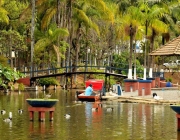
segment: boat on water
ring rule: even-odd
[[[92,96],[87,96],[83,93],[85,92],[78,91],[76,92],[77,98],[78,100],[83,101],[89,101],[93,102],[97,101],[101,99],[100,94],[99,94]]]
[[[76,95],[78,100],[83,101],[90,101],[94,102],[100,100],[101,100],[101,94],[103,90],[104,86],[104,80],[101,80],[94,79],[86,81],[85,80],[86,89],[91,83],[93,86],[93,90],[97,93],[99,94],[92,96],[86,96],[85,94],[85,90],[82,90],[76,91]]]
[[[85,80],[86,89],[91,83],[93,87],[93,89],[97,94],[94,96],[86,96],[85,94],[85,90],[80,90],[76,91],[76,94],[77,100],[84,101],[92,101],[105,100],[111,98],[117,97],[122,95],[123,93],[122,94],[122,89],[120,85],[118,84],[113,85],[109,92],[105,92],[104,85],[104,80],[101,80],[94,79],[86,81]]]

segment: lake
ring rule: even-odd
[[[153,105],[149,104],[127,103],[122,103],[115,101],[87,102],[75,102],[75,90],[70,91],[62,90],[52,90],[44,92],[23,92],[20,94],[16,92],[12,92],[8,94],[0,93],[0,110],[5,109],[7,114],[3,115],[0,115],[2,121],[0,121],[0,140],[43,140],[41,139],[50,140],[110,140],[108,139],[115,140],[175,140],[180,139],[180,132],[177,131],[177,121],[175,112],[167,105]],[[34,121],[29,120],[28,104],[26,101],[27,98],[44,98],[46,94],[51,94],[51,98],[60,100],[55,104],[54,120],[49,122],[49,115],[50,114],[46,113],[46,117],[44,122],[39,122],[37,111],[34,117]],[[12,112],[12,122],[4,122],[2,118],[8,118],[10,112]],[[19,115],[18,111],[19,107],[23,109],[23,113]],[[68,119],[64,117],[65,114],[69,114],[72,116]],[[97,111],[92,110],[92,108],[98,108]]]

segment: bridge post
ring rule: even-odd
[[[85,72],[87,72],[87,60],[84,60],[85,66]],[[86,80],[86,74],[84,74],[84,84]]]
[[[72,82],[73,84],[72,78],[72,74],[70,75],[71,79],[71,90],[72,88]]]
[[[36,65],[35,70],[35,75],[38,76],[38,67]]]
[[[68,80],[67,73],[65,76],[65,90],[67,90],[67,86]]]
[[[30,79],[30,86],[33,86],[34,82],[31,77]]]
[[[107,65],[105,68],[105,73],[107,73]]]
[[[50,66],[48,64],[48,76],[50,73]]]
[[[109,83],[108,87],[110,88],[111,84],[110,86],[110,74],[109,77]]]
[[[107,74],[105,74],[105,88],[104,95],[105,95],[107,87]]]

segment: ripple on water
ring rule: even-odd
[[[8,112],[10,109],[13,113],[13,119],[11,125],[0,120],[0,139],[6,140],[11,139],[21,139],[25,140],[27,139],[31,140],[46,139],[55,140],[59,139],[68,140],[87,140],[96,139],[111,140],[109,139],[118,140],[131,140],[129,139],[137,140],[141,139],[152,140],[159,140],[161,139],[166,140],[177,139],[178,134],[176,129],[177,125],[175,114],[170,108],[169,106],[161,106],[140,104],[120,103],[109,101],[102,103],[102,110],[98,112],[92,112],[91,109],[94,104],[95,103],[75,104],[73,98],[75,94],[73,93],[66,93],[69,95],[65,98],[62,93],[57,91],[53,96],[59,100],[55,107],[54,120],[52,124],[48,121],[48,114],[46,114],[46,121],[42,123],[38,121],[38,114],[35,115],[35,120],[32,122],[29,121],[28,105],[26,103],[26,99],[29,94],[21,94],[20,96],[17,94],[13,94],[6,96],[0,96],[0,109],[5,108]],[[113,113],[106,113],[105,107],[113,107]],[[22,115],[17,114],[17,110],[19,107],[25,109]],[[68,120],[64,119],[64,114],[69,113],[71,114],[71,119]],[[32,92],[32,97],[34,94]],[[6,118],[9,116],[5,116]]]

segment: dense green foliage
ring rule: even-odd
[[[3,66],[8,67],[9,66],[8,63],[8,59],[5,57],[1,55],[0,56],[0,64]]]
[[[59,83],[55,78],[49,77],[51,78],[42,78],[39,80],[39,84],[42,86],[46,85],[45,86],[47,87],[51,85],[59,85]]]
[[[8,67],[4,67],[4,66],[0,64],[0,86],[5,87],[3,88],[8,88],[8,86],[12,86],[11,82],[14,82],[20,78],[24,77],[24,74],[20,73],[19,71],[15,71],[12,69]]]
[[[180,0],[161,0],[155,1],[133,0],[125,0],[121,1],[117,0],[55,0],[33,0],[29,1],[25,0],[1,0],[0,5],[0,54],[10,59],[12,50],[16,51],[16,62],[15,64],[11,61],[11,67],[24,65],[31,66],[33,63],[40,68],[44,68],[51,65],[54,67],[72,66],[78,66],[82,61],[86,61],[87,65],[93,65],[97,66],[104,65],[105,60],[107,66],[113,65],[121,69],[119,73],[127,74],[127,69],[133,69],[135,66],[140,74],[142,70],[142,66],[149,68],[154,67],[156,63],[159,67],[166,58],[153,57],[147,55],[151,52],[175,37],[179,36],[180,32]],[[134,47],[139,40],[141,42],[139,48],[144,51],[142,53],[137,52],[136,57]],[[77,72],[77,67],[72,70]],[[35,1],[35,5],[31,3]],[[172,59],[168,57],[167,59]]]

